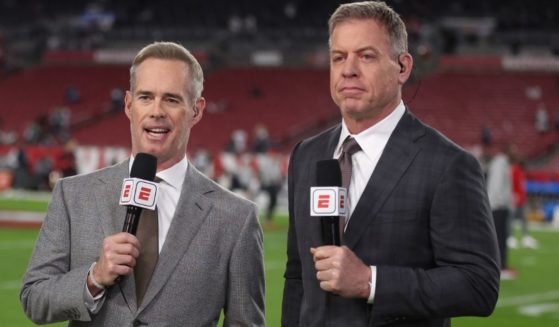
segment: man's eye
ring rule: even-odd
[[[331,62],[340,62],[344,59],[343,56],[333,56],[331,60],[333,61]]]
[[[360,57],[365,61],[369,61],[374,59],[375,58],[374,55],[370,54],[364,54]]]

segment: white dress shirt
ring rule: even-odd
[[[177,207],[183,184],[188,166],[188,162],[186,156],[181,161],[169,168],[159,172],[155,175],[162,180],[159,184],[159,193],[157,201],[158,217],[158,229],[159,251],[160,253],[164,243]]]
[[[348,210],[345,227],[346,229],[351,219],[351,215],[355,208],[376,166],[393,131],[405,112],[405,106],[401,100],[399,104],[389,115],[379,122],[356,135],[351,135],[344,121],[342,121],[342,129],[338,143],[334,153],[334,158],[338,160],[342,151],[342,142],[349,136],[353,136],[363,151],[356,152],[352,157],[352,174],[349,186],[348,195]],[[370,283],[371,289],[368,300],[369,303],[373,303],[376,283],[376,266],[371,266],[371,279]]]

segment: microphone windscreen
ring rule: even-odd
[[[327,160],[322,160],[317,162],[317,171],[316,169],[317,177],[317,186],[321,187],[325,186],[336,187],[334,186],[342,187],[342,179],[341,172],[338,160],[334,159],[329,159]]]
[[[130,174],[130,178],[137,178],[150,181],[153,181],[155,177],[157,164],[157,158],[151,154],[143,153],[137,153],[134,159]]]

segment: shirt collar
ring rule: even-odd
[[[181,161],[170,167],[164,170],[157,172],[156,176],[162,179],[166,183],[170,185],[177,190],[179,190],[182,188],[182,184],[184,180],[188,166],[188,162],[186,154]],[[129,171],[130,171],[134,160],[134,156],[131,156],[129,163]]]
[[[341,154],[343,141],[349,136],[354,137],[367,157],[372,158],[374,157],[373,150],[376,144],[383,141],[386,142],[396,127],[405,112],[405,106],[402,100],[398,105],[389,115],[379,122],[373,125],[367,129],[356,135],[351,135],[344,120],[342,120],[342,128],[339,140],[334,153],[334,157],[338,159]]]

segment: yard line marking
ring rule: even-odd
[[[559,232],[559,228],[555,227],[556,226],[545,225],[541,225],[535,224],[537,225],[530,225],[528,229],[540,232],[546,232],[555,233]]]
[[[34,247],[35,241],[36,240],[16,240],[14,241],[0,241],[0,250],[4,250],[23,249],[30,249]]]
[[[559,290],[550,291],[541,293],[529,294],[516,296],[500,299],[498,300],[497,307],[502,308],[500,307],[505,307],[521,305],[533,304],[538,302],[555,300],[559,300]]]
[[[0,290],[6,290],[19,289],[21,286],[21,281],[19,280],[10,280],[12,281],[8,281],[0,282]]]
[[[535,317],[539,317],[543,315],[543,314],[559,312],[559,303],[544,303],[540,304],[521,307],[519,310],[519,313],[528,316]]]

